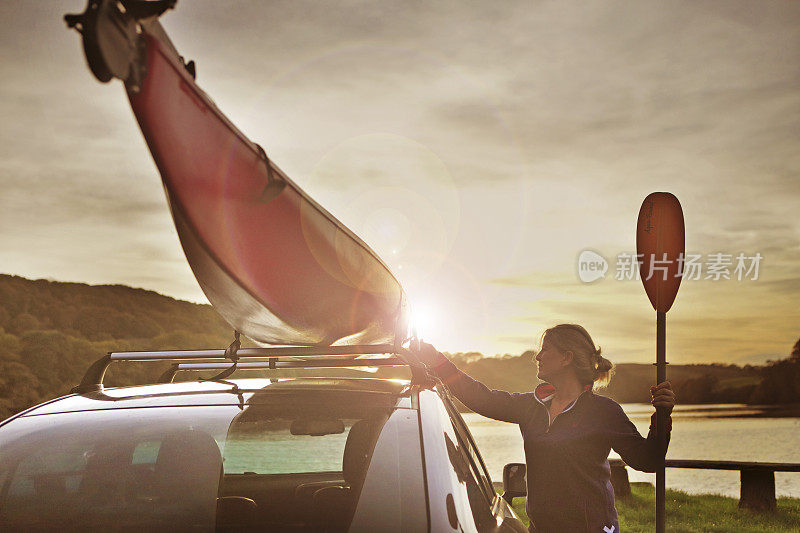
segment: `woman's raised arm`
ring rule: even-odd
[[[448,388],[462,403],[475,412],[486,417],[506,422],[517,423],[523,418],[525,412],[530,409],[534,402],[533,393],[512,393],[504,391],[490,389],[482,383],[470,377],[459,369],[442,354],[429,344],[421,343],[418,355],[421,361],[426,364],[433,373],[437,375]]]

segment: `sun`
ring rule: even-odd
[[[414,301],[411,306],[411,317],[410,322],[413,329],[419,339],[429,339],[436,336],[439,325],[439,313],[435,306],[429,302],[423,300],[421,301]]]

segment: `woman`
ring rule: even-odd
[[[620,532],[607,458],[612,447],[630,467],[653,473],[667,449],[659,449],[654,429],[654,416],[647,438],[643,438],[618,404],[610,399],[593,393],[594,383],[608,381],[612,365],[600,352],[585,329],[577,324],[561,324],[547,330],[543,335],[541,349],[537,355],[538,377],[544,381],[532,393],[512,393],[490,389],[460,371],[430,344],[421,343],[419,358],[438,375],[460,401],[475,412],[493,419],[519,424],[523,438],[527,467],[527,511],[531,521],[531,532]],[[653,406],[673,410],[675,399],[669,381],[650,388]]]

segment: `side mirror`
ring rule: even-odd
[[[509,463],[504,466],[503,473],[503,491],[502,498],[511,504],[514,497],[527,496],[526,469],[526,464],[522,463]]]

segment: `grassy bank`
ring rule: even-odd
[[[778,509],[776,513],[757,513],[738,509],[738,499],[714,495],[690,495],[681,491],[667,490],[666,497],[667,531],[676,533],[715,532],[740,532],[765,533],[788,532],[797,533],[800,529],[800,499],[792,498],[778,498]],[[632,485],[632,493],[630,497],[617,500],[616,504],[620,521],[620,530],[625,533],[649,533],[654,531],[654,488],[650,485]],[[515,498],[513,507],[527,525],[528,521],[525,511],[525,498]]]

